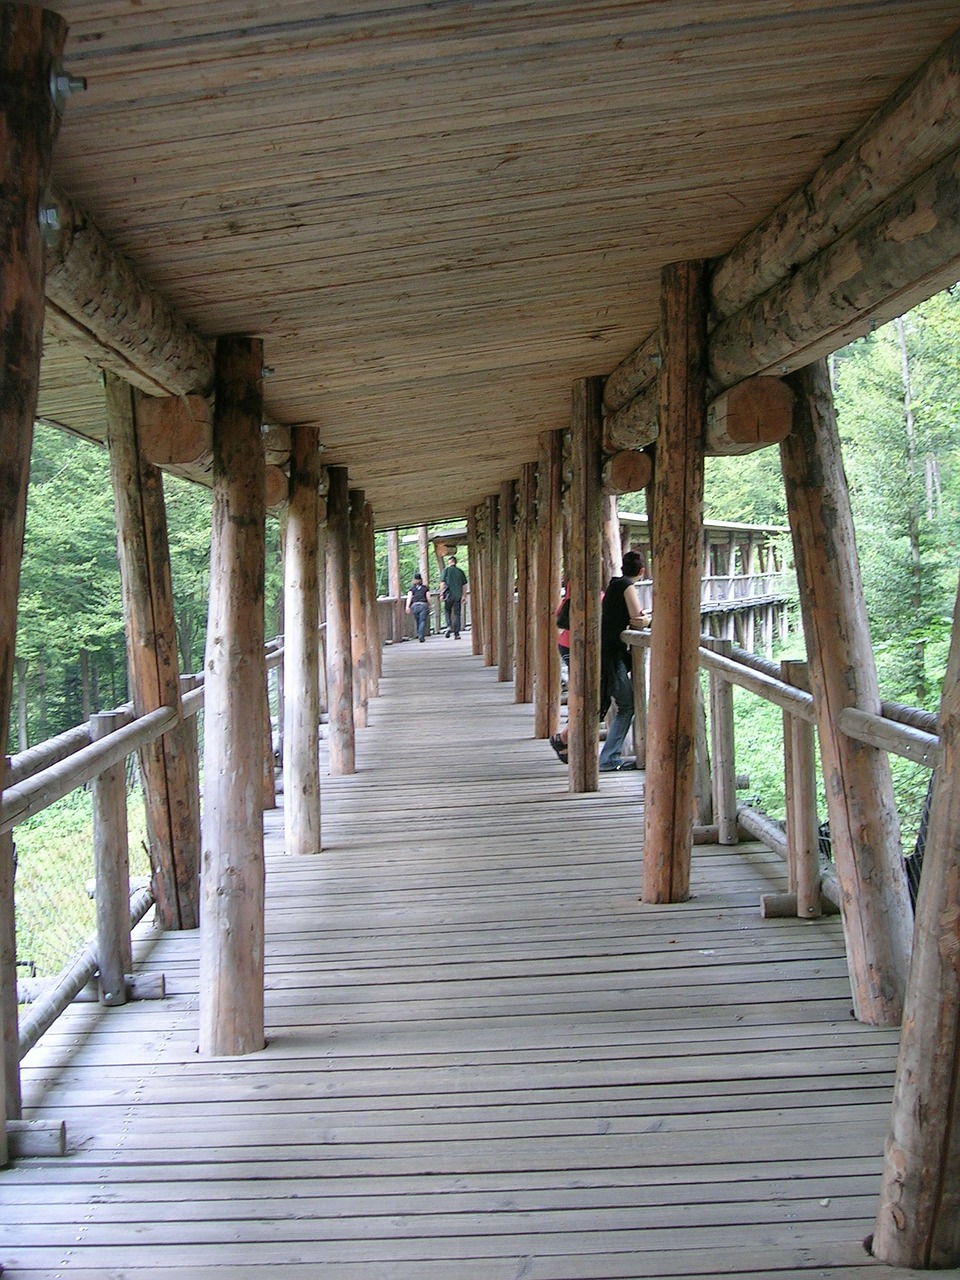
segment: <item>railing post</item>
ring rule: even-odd
[[[714,818],[718,828],[718,843],[722,845],[735,845],[738,841],[734,721],[732,685],[719,673],[711,671],[709,677],[710,720],[712,757],[711,766]],[[730,640],[718,639],[710,645],[716,652],[730,659],[733,647]]]
[[[631,676],[634,704],[633,741],[637,770],[643,770],[646,766],[647,707],[647,658],[648,648],[647,644],[631,646]]]
[[[23,1114],[20,1080],[16,953],[16,928],[14,882],[15,857],[12,832],[0,833],[0,1079],[3,1083],[4,1103],[0,1116],[8,1120],[19,1120]],[[7,1163],[7,1139],[5,1127],[0,1123],[0,1164]],[[0,759],[0,784],[4,783],[9,770],[9,756]]]
[[[119,762],[100,773],[92,782],[94,855],[95,859],[95,892],[100,1002],[112,1006],[127,1003],[126,976],[132,969],[132,950],[129,920],[130,910],[128,834],[124,762]],[[93,715],[90,722],[92,741],[100,740],[120,726],[123,721],[115,712]]]
[[[822,915],[816,795],[816,772],[814,726],[789,713],[783,712],[787,843],[790,874],[790,889],[797,893],[797,916],[801,918],[816,918]],[[809,693],[806,661],[782,661],[781,666],[782,677],[786,682]]]

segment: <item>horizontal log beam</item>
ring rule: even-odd
[[[45,291],[58,331],[67,337],[82,338],[84,346],[95,346],[100,353],[97,363],[107,368],[105,353],[112,353],[120,362],[119,375],[145,391],[156,393],[158,387],[171,394],[209,393],[213,386],[213,354],[209,343],[186,324],[157,293],[147,288],[131,264],[109,244],[88,216],[60,192],[52,200],[58,211],[60,231],[56,247],[47,249]]]
[[[950,158],[960,146],[960,35],[959,31],[855,133],[822,163],[810,180],[786,199],[715,266],[710,287],[711,316],[725,332],[712,334],[710,352],[715,393],[764,371],[788,372],[836,349],[952,283],[960,276],[960,243],[956,215],[956,183]],[[653,381],[659,354],[659,332],[655,330],[611,372],[605,384],[604,406],[611,417],[627,409]],[[856,261],[856,249],[874,239],[874,251],[862,269]],[[751,339],[756,333],[780,335],[768,348],[751,348]],[[623,421],[622,430],[640,434],[636,409]],[[820,296],[816,318],[806,314],[809,295]],[[858,297],[852,304],[847,298],[847,280],[853,278]],[[737,314],[751,308],[747,317],[734,327]],[[806,286],[791,287],[798,273]],[[935,187],[941,179],[946,187],[939,197]],[[725,349],[715,357],[715,341]],[[896,278],[886,278],[889,265]],[[626,439],[618,448],[632,447]]]
[[[796,274],[715,328],[708,343],[711,375],[718,388],[725,388],[754,374],[771,370],[784,374],[808,365],[955,282],[960,274],[960,151],[956,151],[875,210],[872,215],[803,266]]]
[[[604,453],[614,453],[624,450],[642,450],[654,442],[658,436],[657,391],[655,382],[645,388],[625,406],[604,418],[602,446]]]
[[[960,30],[854,134],[825,160],[808,183],[793,193],[717,265],[711,284],[711,304],[714,319],[725,319],[795,273],[796,269],[853,227],[896,192],[960,145]]]

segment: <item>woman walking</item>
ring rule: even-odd
[[[413,614],[416,624],[416,636],[420,643],[425,643],[426,629],[430,605],[430,595],[429,588],[424,585],[421,572],[416,572],[406,598],[406,612]]]

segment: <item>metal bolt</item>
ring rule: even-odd
[[[38,214],[42,242],[46,248],[55,248],[59,242],[62,227],[59,208],[54,204],[46,203],[41,205]]]
[[[58,113],[62,112],[67,100],[73,93],[87,89],[87,81],[85,77],[72,75],[63,71],[62,66],[58,65],[51,69],[50,76],[50,93],[52,101]]]

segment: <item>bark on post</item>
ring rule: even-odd
[[[319,757],[319,651],[317,621],[319,609],[318,571],[320,450],[318,426],[304,424],[293,427],[290,467],[290,492],[284,544],[284,737],[285,749],[283,761],[285,849],[288,854],[303,855],[321,852],[321,803]]]
[[[162,475],[157,467],[145,460],[139,445],[137,418],[137,392],[114,374],[105,375],[106,422],[116,520],[128,662],[135,712],[139,716],[165,705],[180,711],[179,660]],[[153,889],[161,922],[165,929],[192,929],[198,926],[200,851],[199,780],[194,771],[189,735],[183,723],[139,752],[150,841]]]
[[[0,507],[0,763],[5,759],[12,694],[17,608],[30,457],[38,392],[44,316],[44,259],[37,212],[49,177],[52,146],[59,122],[50,94],[50,75],[63,50],[67,27],[58,15],[27,4],[1,3],[0,8],[0,127],[5,141],[0,151],[0,222],[3,248],[0,262],[0,491],[4,494]],[[0,968],[0,1009],[6,1031],[11,1008],[16,1028],[15,968]],[[0,839],[0,892],[8,893],[11,917],[13,908],[12,838]],[[17,1118],[20,1109],[18,1058],[4,1068],[7,1117]],[[7,1144],[4,1126],[0,1123],[0,1164],[6,1163]]]
[[[333,776],[352,775],[355,771],[355,727],[353,705],[353,670],[351,647],[349,568],[350,552],[348,473],[345,467],[330,467],[327,503],[327,551],[326,566],[327,588],[327,622],[326,637],[329,716],[329,768]]]
[[[499,499],[500,522],[498,575],[499,593],[498,680],[504,682],[512,680],[514,675],[515,602],[514,591],[516,572],[514,512],[516,484],[511,480],[501,484]]]
[[[325,497],[321,505],[321,517],[318,538],[317,570],[318,574],[318,686],[319,692],[318,709],[321,714],[327,714],[329,710],[329,695],[327,681],[327,531],[326,518],[327,502]]]
[[[93,781],[92,790],[97,952],[99,997],[102,1004],[112,1006],[125,1004],[127,999],[126,976],[132,969],[128,836],[125,772],[123,762],[109,767]],[[114,713],[98,714],[91,719],[91,741],[97,741],[118,727],[121,719]]]
[[[517,596],[515,642],[515,703],[528,703],[533,701],[534,675],[534,646],[532,610],[535,597],[535,574],[536,564],[534,552],[536,463],[526,463],[521,470],[518,526],[517,531]]]
[[[22,1100],[19,1058],[19,1016],[17,991],[15,889],[15,848],[12,831],[0,833],[0,994],[0,1085],[4,1092],[4,1104],[0,1111],[0,1166],[7,1162],[6,1131],[3,1120],[18,1120],[22,1118]],[[9,765],[9,757],[0,757],[0,769],[5,777]]]
[[[498,574],[499,551],[498,526],[498,499],[496,494],[487,496],[485,507],[484,608],[484,666],[498,665],[499,616],[498,609]]]
[[[474,656],[482,656],[484,627],[483,612],[483,556],[479,537],[477,507],[473,506],[468,511],[467,517],[468,539],[468,554],[470,569],[470,581],[468,585],[470,608],[471,651]]]
[[[618,510],[617,495],[604,493],[602,497],[602,571],[601,580],[604,585],[609,582],[612,577],[620,575],[623,556]]]
[[[429,588],[430,582],[429,530],[427,525],[420,525],[418,529],[418,566],[424,585]]]
[[[574,383],[570,434],[572,465],[569,577],[571,582],[570,671],[568,691],[568,749],[570,790],[576,793],[597,791],[599,783],[598,761],[600,682],[600,621],[602,492],[601,488],[602,378],[584,378]]]
[[[372,505],[368,502],[364,507],[363,517],[364,521],[365,598],[366,628],[368,643],[369,667],[369,696],[374,698],[379,697],[379,680],[382,673],[382,645],[378,606],[376,570],[375,531]]]
[[[536,653],[535,718],[534,736],[542,740],[556,733],[559,723],[560,693],[560,664],[555,617],[560,600],[562,533],[562,431],[540,432],[537,478],[536,598],[534,628]]]
[[[917,904],[915,947],[906,996],[889,1136],[886,1145],[879,1206],[872,1248],[875,1255],[890,1265],[917,1268],[948,1268],[960,1266],[960,710],[960,594],[954,612],[951,646],[943,687],[939,724],[941,752],[932,794],[921,883]]]
[[[695,779],[696,712],[699,662],[701,561],[703,540],[703,443],[706,415],[706,279],[702,261],[666,265],[661,276],[661,334],[663,358],[658,380],[660,430],[657,444],[653,540],[653,600],[650,695],[648,715],[643,900],[652,903],[684,901],[689,895]]]
[[[364,521],[365,494],[363,490],[350,489],[349,494],[349,516],[348,521],[350,573],[349,593],[351,652],[353,668],[354,721],[357,728],[366,728],[368,724],[369,672],[370,666],[366,603],[367,596]]]
[[[261,744],[263,739],[265,518],[265,483],[261,437],[263,348],[260,340],[232,334],[217,341],[211,565],[205,687],[204,776],[200,949],[200,1053],[207,1055],[243,1055],[264,1046],[264,863]]]
[[[393,600],[391,636],[393,643],[398,643],[402,640],[403,622],[403,596],[400,577],[399,540],[399,529],[387,530],[388,589],[388,593]]]
[[[822,761],[833,850],[841,892],[841,904],[855,1013],[860,1020],[875,1025],[897,1025],[901,1020],[912,933],[911,911],[900,855],[899,825],[886,753],[845,736],[837,721],[846,706],[880,714],[880,700],[828,372],[822,360],[788,379],[796,394],[794,429],[780,447]]]

